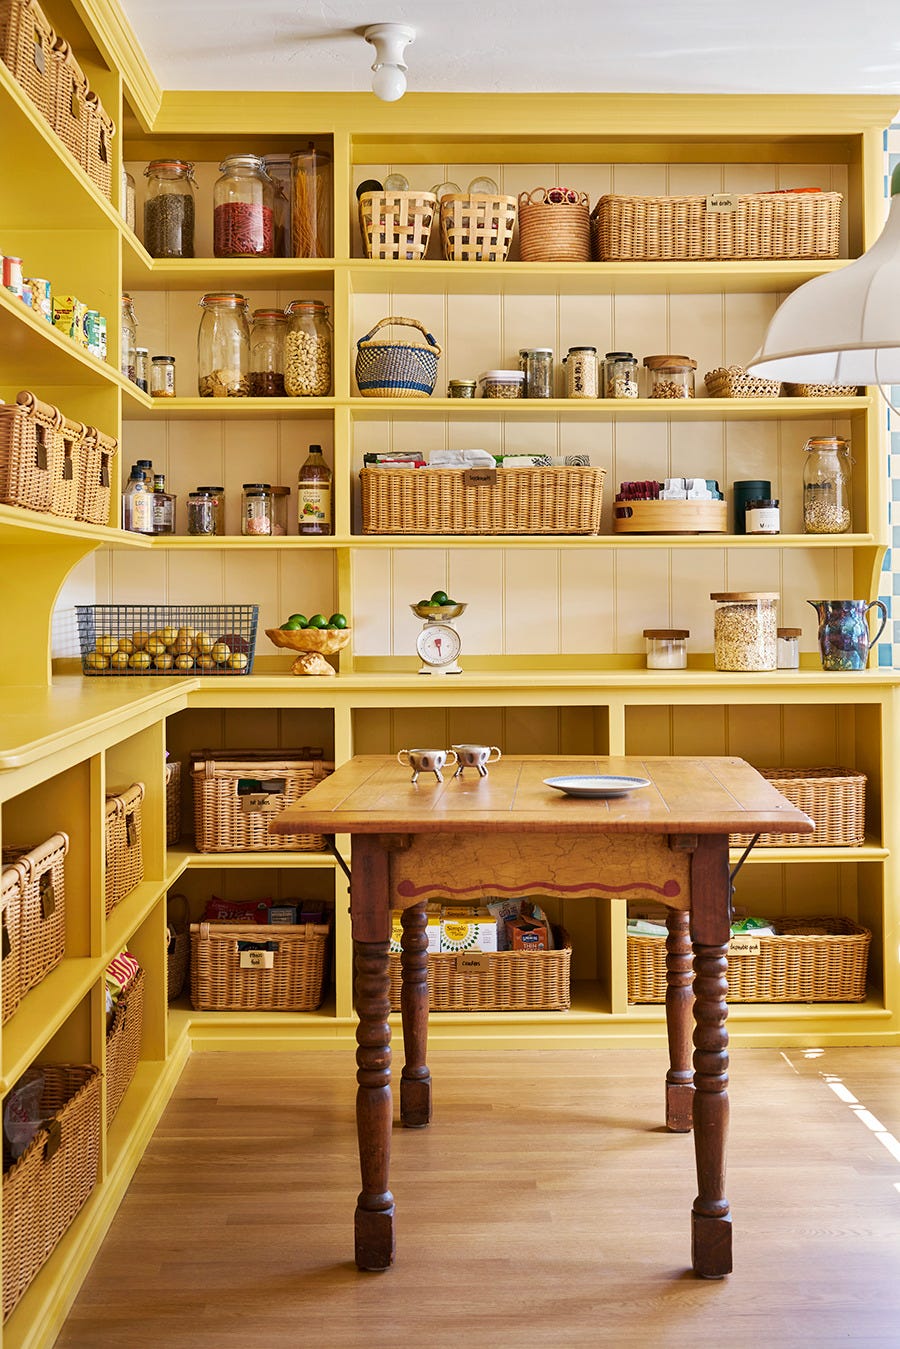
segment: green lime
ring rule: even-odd
[[[347,617],[339,612],[335,612],[328,621],[328,627],[336,629],[346,629],[348,625]]]
[[[447,593],[441,589],[433,593],[430,601],[432,604],[441,606],[445,605],[449,602]]]
[[[447,598],[443,603],[442,607],[451,606],[455,606],[457,602],[453,599]]]
[[[428,599],[422,599],[417,603],[417,607],[429,607],[432,602]]]
[[[302,629],[307,626],[306,621],[299,614],[288,619],[282,626],[282,630],[289,631]]]
[[[309,618],[307,626],[311,628],[319,629],[323,629],[327,627],[327,621],[325,617],[322,613],[316,613]]]

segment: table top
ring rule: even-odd
[[[583,757],[509,756],[489,766],[489,776],[481,778],[470,767],[457,779],[447,769],[442,784],[430,773],[422,773],[414,785],[410,770],[392,756],[355,756],[270,823],[271,833],[478,833],[483,831],[573,833],[593,832],[722,834],[727,833],[812,833],[814,824],[743,760],[732,757]],[[613,775],[647,778],[651,784],[615,798],[569,797],[546,785],[543,779],[570,775]]]

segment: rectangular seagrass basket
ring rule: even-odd
[[[759,769],[760,774],[793,804],[810,816],[816,826],[815,833],[797,834],[761,833],[756,847],[783,847],[861,846],[865,840],[865,798],[866,776],[860,772],[839,767],[828,766],[817,768],[780,769]],[[731,847],[745,847],[751,840],[752,835],[740,833],[730,836]]]
[[[106,874],[105,909],[107,918],[117,904],[143,880],[144,872],[142,845],[142,805],[145,789],[143,783],[135,783],[118,793],[107,793],[105,809],[105,840]]]
[[[55,71],[51,56],[55,39],[54,30],[35,0],[6,0],[0,7],[0,57],[31,101],[51,125],[55,86]]]
[[[4,849],[0,900],[4,933],[2,968],[2,1023],[6,1022],[30,989],[36,985],[62,961],[65,952],[66,930],[65,860],[69,845],[68,835],[60,832],[30,849]]]
[[[495,534],[574,534],[595,535],[599,533],[605,470],[580,466],[504,468],[493,470],[365,468],[360,471],[363,530],[365,534],[447,534],[470,535]],[[483,483],[476,480],[486,472],[492,481]]]
[[[110,1125],[134,1076],[139,1061],[143,1026],[144,986],[144,971],[140,968],[119,996],[106,1037],[106,1072],[107,1130]]]
[[[303,748],[299,750],[221,751],[195,751],[191,757],[194,798],[195,845],[203,853],[246,851],[321,851],[325,840],[318,834],[270,834],[268,827],[271,820],[335,770],[333,762],[326,762],[320,749]]]
[[[190,990],[193,1008],[200,1010],[234,1010],[311,1011],[318,1007],[323,999],[327,974],[330,928],[327,924],[279,925],[244,924],[232,922],[202,922],[190,926],[191,940]]]
[[[480,968],[473,971],[461,971],[456,953],[432,953],[428,955],[427,979],[430,1011],[491,1011],[568,1010],[571,1002],[570,988],[571,940],[563,928],[554,930],[557,948],[546,951],[509,951],[485,953]],[[390,954],[390,1003],[392,1011],[400,1011],[401,977],[401,954]]]
[[[830,916],[780,918],[772,921],[779,935],[758,937],[759,953],[728,956],[728,1003],[768,1002],[859,1002],[866,997],[866,971],[871,932],[848,919]],[[665,939],[661,937],[627,935],[628,1000],[635,1003],[664,1003],[666,990]],[[819,928],[822,932],[807,936],[793,932],[792,928]]]

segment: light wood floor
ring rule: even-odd
[[[352,1061],[346,1052],[271,1055],[201,1054],[192,1058],[58,1341],[58,1349],[503,1349],[609,1345],[643,1349],[866,1346],[900,1345],[900,1144],[884,1147],[876,1127],[900,1139],[900,1049],[734,1052],[728,1193],[734,1213],[735,1274],[721,1282],[698,1281],[689,1272],[689,1207],[694,1195],[692,1141],[660,1130],[664,1055],[654,1050],[476,1052],[470,1056],[434,1050],[436,1119],[429,1131],[394,1131],[392,1181],[398,1216],[398,1262],[388,1273],[359,1275],[352,1263],[352,1215],[357,1187]],[[858,1103],[839,1098],[824,1075],[833,1075]]]

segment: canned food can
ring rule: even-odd
[[[21,297],[23,289],[22,259],[17,257],[3,256],[3,284],[6,289],[17,296]]]
[[[98,310],[86,310],[84,317],[84,337],[88,350],[96,356],[100,357],[99,321],[100,315]]]
[[[105,316],[100,315],[98,319],[98,333],[99,347],[98,354],[102,360],[107,360],[107,322]]]
[[[59,295],[53,297],[53,320],[54,326],[71,338],[83,345],[85,344],[84,327],[84,317],[87,307],[74,296]]]
[[[33,304],[33,293],[30,284],[24,280],[21,298],[26,305],[30,308]]]
[[[49,280],[42,278],[25,278],[25,284],[31,287],[32,295],[32,307],[51,323],[53,322],[53,306],[51,284]]]

